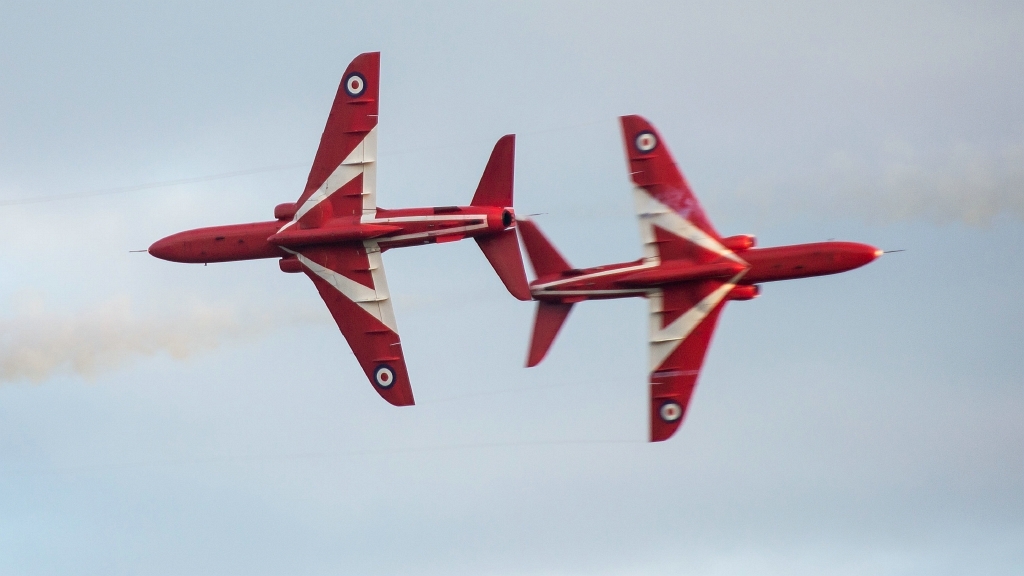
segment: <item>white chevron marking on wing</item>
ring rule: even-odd
[[[379,248],[375,242],[365,242],[374,287],[368,287],[317,263],[298,252],[286,250],[296,255],[300,262],[318,276],[330,284],[344,296],[358,305],[393,331],[397,333],[397,325],[391,303]]]
[[[292,220],[283,226],[279,231],[283,231],[297,222],[311,210],[361,174],[363,175],[362,205],[363,218],[369,217],[373,218],[376,213],[376,166],[377,130],[375,126],[354,149],[328,177],[325,181],[297,210]]]
[[[654,230],[655,225],[710,251],[740,263],[746,264],[742,259],[715,239],[687,220],[666,205],[656,199],[642,187],[634,187],[634,204],[639,219],[641,236],[644,246],[644,259],[651,261],[660,261]]]
[[[746,272],[744,270],[705,297],[692,308],[684,313],[670,324],[662,329],[662,318],[664,302],[663,289],[654,290],[649,293],[649,370],[652,372],[658,369],[661,365],[724,298]]]

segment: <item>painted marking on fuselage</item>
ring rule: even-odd
[[[531,289],[531,294],[539,297],[554,296],[570,296],[603,295],[629,295],[644,296],[647,294],[647,290],[627,289],[617,290],[613,289],[603,290],[599,289],[591,290],[585,289],[575,290],[544,291]]]
[[[586,273],[531,286],[531,290],[544,290],[549,287],[562,285],[620,273],[636,271],[655,267],[660,264],[657,262],[645,262],[637,265],[608,269],[590,273]],[[626,290],[623,292],[634,292],[637,290]]]
[[[423,238],[441,237],[455,234],[459,234],[487,228],[486,222],[483,224],[449,228],[445,228],[437,230],[432,230],[395,236],[384,236],[377,238],[377,241],[384,244],[393,243]]]
[[[440,223],[451,222],[480,221],[479,223],[447,228],[442,228],[392,236],[383,236],[376,239],[379,243],[384,244],[465,233],[488,228],[487,214],[469,214],[449,215],[421,215],[389,217],[365,219],[363,223],[374,224],[420,223]]]
[[[447,214],[443,215],[419,215],[388,217],[367,219],[362,223],[375,224],[400,223],[425,222],[465,221],[468,220],[482,220],[486,222],[487,214],[464,214],[456,215]]]

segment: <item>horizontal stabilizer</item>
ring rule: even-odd
[[[527,363],[527,367],[534,367],[542,361],[572,309],[572,304],[555,303],[540,301],[538,305]]]
[[[470,206],[513,207],[514,168],[515,156],[515,135],[506,135],[499,139],[494,148],[484,171],[474,196]]]
[[[553,275],[557,275],[572,268],[558,251],[531,220],[522,217],[517,224],[529,259],[537,278]]]
[[[532,299],[524,268],[515,228],[510,228],[495,234],[474,237],[477,243],[501,280],[512,295],[519,300],[527,301]]]

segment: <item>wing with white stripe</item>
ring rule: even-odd
[[[397,406],[412,405],[414,400],[388,289],[379,247],[372,241],[306,249],[296,253],[305,273],[311,278],[364,371],[377,392],[390,403]]]
[[[644,118],[634,115],[620,118],[626,154],[634,187],[635,208],[639,219],[645,259],[649,261],[682,260],[697,263],[707,263],[722,258],[741,261],[733,252],[722,245],[720,237],[706,216],[701,205],[678,168],[667,146],[655,128]]]
[[[317,227],[331,217],[374,215],[376,210],[376,169],[379,80],[379,53],[366,53],[356,57],[344,73],[333,104],[304,190],[296,203],[297,210],[291,224],[298,223],[304,227]]]
[[[650,315],[649,359],[650,381],[650,441],[664,441],[672,436],[681,424],[697,381],[702,364],[720,313],[735,282],[741,274],[727,282],[704,281],[673,285],[653,291],[648,295]]]

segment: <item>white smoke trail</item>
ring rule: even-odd
[[[72,372],[87,377],[117,368],[139,357],[167,354],[176,359],[183,359],[198,352],[214,349],[228,340],[259,337],[276,328],[301,323],[329,321],[328,313],[314,314],[309,311],[291,311],[274,314],[256,313],[231,307],[198,306],[171,314],[142,316],[134,312],[129,300],[119,299],[76,314],[62,314],[49,311],[39,302],[32,303],[13,317],[0,319],[0,382],[25,381],[40,382],[58,373]]]

